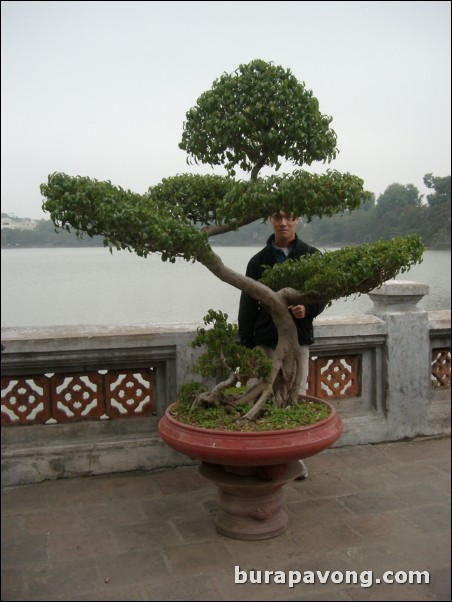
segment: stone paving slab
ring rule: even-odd
[[[310,478],[286,485],[286,508],[289,518],[289,529],[277,538],[255,542],[229,539],[215,532],[214,517],[218,508],[215,487],[199,475],[195,467],[59,480],[2,489],[2,600],[301,600],[450,600],[450,438],[427,438],[395,443],[331,449],[306,460]],[[396,572],[399,580],[407,576],[399,571],[429,571],[430,583],[376,583],[386,570]],[[303,572],[306,581],[289,586],[289,578]],[[240,577],[245,583],[234,583],[235,566]],[[321,583],[327,570],[331,577]],[[346,583],[346,575],[357,581]]]

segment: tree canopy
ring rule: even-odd
[[[259,219],[263,220],[283,207],[286,212],[304,216],[308,221],[314,216],[329,216],[359,207],[369,195],[363,188],[363,181],[356,176],[331,170],[319,176],[300,169],[288,174],[259,177],[259,171],[264,165],[278,169],[282,160],[292,161],[297,165],[310,164],[316,160],[329,161],[336,156],[336,135],[330,127],[331,118],[320,114],[317,98],[287,70],[256,59],[214,82],[211,90],[201,95],[196,106],[187,112],[181,145],[196,161],[206,162],[212,165],[223,164],[229,172],[228,176],[183,174],[167,178],[141,195],[111,184],[84,177],[55,173],[40,188],[46,199],[43,206],[57,226],[75,230],[78,235],[103,235],[106,244],[119,249],[129,249],[141,256],[160,251],[163,260],[175,261],[176,257],[208,263],[212,257],[208,237],[237,229]],[[233,178],[236,165],[252,175],[249,180],[238,180]]]
[[[297,332],[288,305],[306,303],[314,299],[322,301],[368,291],[421,259],[423,246],[418,237],[414,236],[385,245],[365,246],[326,254],[311,261],[287,262],[258,282],[228,268],[214,251],[209,240],[213,236],[232,231],[281,211],[309,220],[355,210],[371,197],[358,176],[329,169],[319,176],[297,168],[291,173],[261,176],[260,171],[264,166],[277,172],[285,160],[301,168],[315,161],[330,162],[336,155],[336,134],[330,127],[332,118],[321,114],[317,99],[290,71],[261,60],[255,60],[216,80],[209,91],[201,95],[196,106],[187,112],[180,145],[193,161],[226,167],[227,176],[182,174],[167,178],[141,195],[114,185],[85,177],[54,173],[40,188],[45,199],[43,207],[56,225],[89,236],[101,235],[106,245],[120,249],[127,249],[145,257],[150,253],[159,252],[163,260],[175,261],[177,257],[200,262],[217,277],[259,301],[270,313],[278,332],[278,342],[269,380],[246,393],[246,399],[254,404],[246,418],[255,417],[273,392],[278,405],[296,404],[301,376],[301,352],[297,340]],[[220,388],[219,384],[202,400],[217,403],[220,390],[236,381],[239,376],[233,371]],[[235,178],[237,166],[250,176],[247,180]]]
[[[205,92],[198,98],[197,105],[188,111],[181,142],[179,146],[197,161],[211,165],[223,165],[231,175],[235,175],[235,167],[239,166],[244,171],[251,174],[254,180],[261,166],[265,165],[279,169],[282,158],[291,161],[297,166],[308,165],[315,161],[329,161],[336,157],[336,134],[329,126],[333,118],[321,114],[318,101],[302,82],[298,81],[291,71],[261,60],[255,60],[247,64],[243,64],[232,74],[225,73],[213,83],[211,90]]]

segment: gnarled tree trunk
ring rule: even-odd
[[[272,368],[269,381],[264,383],[260,382],[249,389],[238,401],[254,404],[244,418],[252,420],[260,413],[269,397],[273,397],[278,406],[283,407],[296,404],[303,370],[301,350],[298,341],[298,333],[291,313],[288,309],[289,304],[287,291],[275,292],[261,283],[238,273],[224,265],[220,257],[212,251],[211,261],[203,262],[206,268],[221,280],[248,294],[260,302],[270,314],[275,324],[278,334],[278,342],[272,358]],[[231,385],[231,374],[224,382],[226,387]],[[223,383],[221,384],[214,389],[221,390]],[[302,302],[299,293],[296,301]]]

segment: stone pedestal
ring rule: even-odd
[[[413,281],[395,280],[388,280],[380,287],[372,290],[368,294],[373,303],[373,308],[369,313],[382,317],[388,314],[403,312],[404,313],[421,312],[425,313],[423,310],[417,307],[418,302],[430,291],[428,285],[418,283]]]
[[[168,408],[158,425],[160,436],[171,448],[202,461],[200,474],[218,485],[220,510],[216,523],[219,532],[231,538],[253,540],[272,538],[282,533],[287,528],[288,518],[282,507],[284,499],[282,491],[283,485],[299,476],[303,470],[299,460],[321,452],[337,441],[342,433],[342,421],[333,405],[327,401],[305,396],[329,407],[331,415],[318,422],[294,428],[265,431],[242,431],[211,429],[185,424],[172,415],[173,405]]]
[[[218,501],[220,509],[215,519],[216,528],[219,533],[231,538],[245,540],[262,540],[278,536],[286,530],[288,525],[288,517],[283,507],[285,499],[283,486],[301,474],[302,469],[298,460],[287,464],[283,475],[274,480],[268,480],[259,475],[265,473],[265,467],[258,468],[254,466],[249,472],[252,474],[244,474],[243,467],[238,467],[237,474],[222,466],[203,463],[199,469],[201,475],[214,483],[218,488]]]
[[[428,313],[416,305],[428,292],[429,286],[411,281],[389,280],[379,288],[372,291],[368,294],[374,305],[372,313],[386,322],[387,338],[385,347],[386,363],[386,388],[385,403],[388,422],[388,426],[396,439],[406,434],[406,424],[415,434],[423,431],[430,388],[431,354],[429,340]]]

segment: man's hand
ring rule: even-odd
[[[306,317],[306,307],[303,305],[292,305],[288,306],[288,308],[292,313],[293,316],[298,319],[301,319]]]

